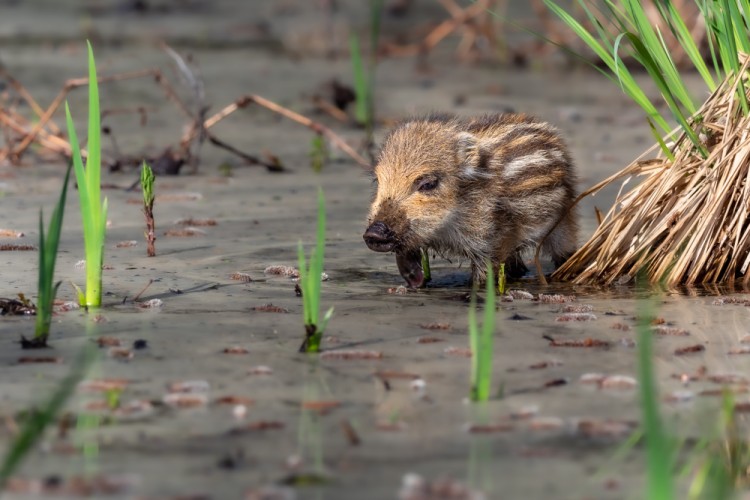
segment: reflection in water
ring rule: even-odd
[[[304,380],[303,393],[297,439],[298,452],[297,463],[301,470],[296,471],[290,478],[289,483],[295,486],[312,486],[325,484],[331,481],[331,477],[325,466],[324,459],[323,423],[322,418],[327,406],[320,404],[324,401],[332,401],[331,392],[324,379],[322,372],[319,368],[319,357],[311,354],[308,358]],[[323,491],[319,489],[315,491],[315,498],[324,499]]]
[[[491,498],[494,490],[493,477],[493,466],[492,448],[493,442],[485,435],[469,433],[469,449],[467,479],[467,483],[470,489],[474,492],[479,492],[483,493],[485,498]],[[476,403],[471,405],[470,410],[472,415],[471,421],[477,425],[489,425],[488,407],[486,403]]]
[[[99,414],[94,411],[90,411],[85,408],[85,400],[80,411],[77,418],[74,440],[76,446],[80,447],[84,460],[83,467],[85,475],[92,476],[98,473],[99,447],[97,432],[101,423]],[[94,313],[89,309],[89,316],[85,322],[86,336],[87,341],[85,348],[97,352],[95,340],[96,336],[96,325]],[[87,371],[88,373],[86,380],[94,379],[98,377],[100,372],[100,360],[99,356],[94,355],[89,358],[91,364]]]

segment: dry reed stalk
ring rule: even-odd
[[[578,199],[597,192],[606,186],[625,178],[616,202],[587,243],[553,274],[554,279],[571,280],[577,283],[601,282],[607,284],[624,281],[641,274],[651,282],[662,281],[668,285],[706,283],[733,283],[740,278],[745,286],[750,281],[750,116],[743,110],[739,92],[744,90],[750,103],[750,93],[747,88],[750,57],[743,55],[739,77],[731,76],[726,78],[691,119],[690,124],[709,153],[705,160],[684,133],[680,133],[669,149],[674,161],[661,154],[654,160],[643,160],[659,148],[654,146],[626,168],[583,193]],[[623,193],[624,186],[634,177],[642,177],[640,184]]]

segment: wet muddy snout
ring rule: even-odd
[[[376,221],[368,227],[363,235],[363,238],[366,244],[371,250],[379,252],[389,252],[394,249],[396,242],[395,233],[390,227],[383,222],[379,221]]]

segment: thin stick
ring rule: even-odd
[[[154,280],[153,279],[149,279],[149,281],[133,299],[133,302],[137,302],[138,300],[145,291],[150,287]]]
[[[203,126],[205,129],[209,129],[225,118],[239,109],[243,109],[249,105],[254,103],[279,114],[308,128],[319,134],[323,135],[342,151],[347,154],[363,167],[368,169],[372,166],[339,136],[327,127],[320,123],[267,99],[257,95],[249,94],[238,98],[234,103],[230,104],[204,121]]]

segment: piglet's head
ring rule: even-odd
[[[448,122],[415,121],[406,123],[393,130],[385,141],[374,172],[377,189],[368,215],[368,226],[362,238],[371,250],[381,252],[395,252],[400,272],[410,286],[419,287],[424,285],[424,278],[421,266],[420,249],[430,247],[455,220],[458,213],[461,192],[467,180],[473,176],[478,166],[479,157],[476,137],[471,134],[457,130]]]

